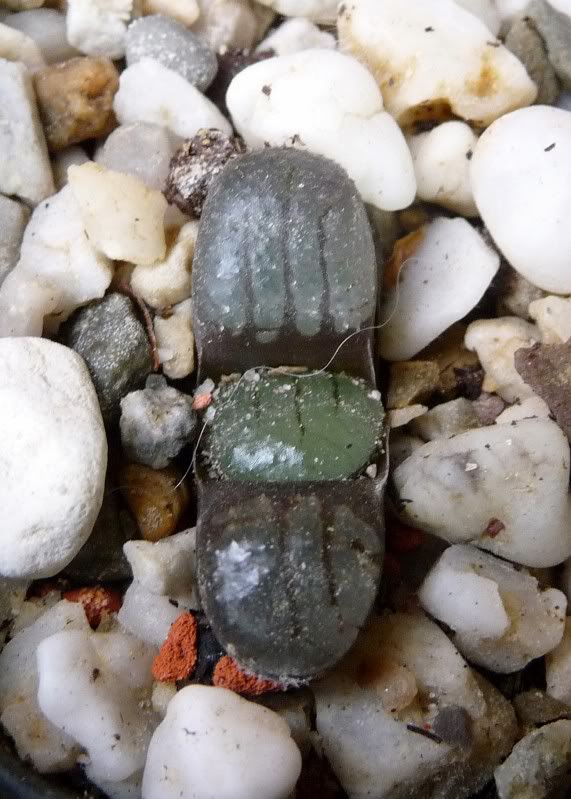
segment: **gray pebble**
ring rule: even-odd
[[[549,60],[544,42],[530,18],[525,17],[515,20],[508,33],[505,40],[505,45],[524,65],[530,77],[539,89],[535,104],[550,105],[555,104],[560,94],[560,85],[554,69]]]
[[[91,303],[74,314],[63,328],[63,342],[80,354],[86,362],[97,393],[103,417],[106,423],[114,422],[119,415],[121,398],[142,385],[152,368],[149,344],[145,329],[136,314],[132,301],[121,293],[110,293],[102,299]]]
[[[121,411],[120,426],[122,443],[127,456],[133,461],[147,465],[155,469],[164,468],[195,436],[197,421],[196,413],[192,409],[192,398],[169,386],[162,376],[149,376],[145,389],[129,393],[121,402]]]
[[[126,59],[129,66],[145,58],[152,58],[180,75],[201,91],[205,91],[212,82],[217,72],[217,60],[215,54],[201,38],[177,21],[161,15],[151,15],[135,20],[128,28],[126,38]]]
[[[0,285],[18,261],[23,234],[30,215],[29,210],[21,203],[0,194]]]
[[[565,89],[571,89],[571,18],[565,14],[558,12],[545,0],[533,0],[525,9],[525,19],[529,20],[533,26],[540,34],[545,44],[550,62]]]

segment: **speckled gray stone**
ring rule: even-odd
[[[152,368],[149,344],[145,329],[136,314],[133,303],[124,294],[110,293],[102,299],[91,303],[75,313],[63,327],[63,342],[80,354],[86,362],[97,393],[103,417],[107,424],[114,422],[119,415],[121,399],[130,392],[141,387]]]
[[[193,440],[197,425],[196,413],[192,409],[192,398],[174,388],[170,387],[164,377],[151,375],[147,380],[145,389],[129,393],[121,402],[120,430],[123,447],[128,457],[135,462],[144,464],[156,469],[164,468],[183,448]]]
[[[564,88],[568,90],[571,89],[571,19],[568,15],[559,12],[544,0],[532,0],[524,10],[524,18],[530,21],[533,26],[539,33],[544,41],[549,59]]]
[[[21,243],[25,227],[29,219],[30,213],[26,206],[5,196],[0,194],[0,285],[18,261]]]
[[[205,91],[212,82],[217,72],[217,60],[215,54],[202,39],[179,22],[161,15],[151,15],[135,20],[128,28],[126,38],[126,58],[128,67],[144,58],[152,58],[180,75],[201,91]]]

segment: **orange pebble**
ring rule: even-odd
[[[283,690],[281,685],[270,680],[266,680],[244,672],[230,656],[227,655],[220,658],[215,667],[212,680],[214,686],[226,688],[240,694],[244,694],[252,696],[258,696],[269,692],[273,692]]]
[[[195,617],[190,613],[185,613],[175,620],[171,626],[167,637],[153,663],[152,672],[154,679],[158,681],[172,682],[185,679],[191,676],[196,666],[197,658],[197,635],[198,627]]]
[[[204,393],[198,393],[194,395],[192,403],[192,408],[195,410],[202,410],[206,408],[211,404],[212,400],[212,394]]]
[[[80,602],[83,606],[88,621],[91,627],[95,629],[99,626],[104,613],[118,612],[122,604],[121,594],[117,591],[100,586],[94,587],[86,587],[68,590],[63,592],[63,599],[73,602]]]

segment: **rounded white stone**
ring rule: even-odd
[[[471,164],[471,175],[474,198],[480,214],[496,243],[512,266],[533,284],[547,291],[562,294],[571,293],[571,228],[568,218],[571,201],[571,113],[554,107],[534,106],[508,114],[495,122],[479,139]]]
[[[394,119],[383,110],[383,99],[373,77],[357,60],[336,51],[312,49],[262,61],[241,71],[230,84],[226,99],[235,126],[250,147],[260,149],[266,146],[292,146],[329,157],[345,168],[365,201],[385,210],[396,210],[408,206],[414,198],[416,187],[411,155],[404,138]]]
[[[489,29],[481,20],[452,0],[406,0],[355,0],[340,5],[338,24],[340,46],[367,64],[382,89],[387,110],[402,124],[421,119],[449,118],[450,114],[484,126],[511,110],[530,104],[537,96],[537,89],[520,61],[498,41],[494,41]]]
[[[571,338],[571,297],[548,296],[531,302],[528,307],[529,315],[536,322],[540,332],[542,344],[563,344]]]
[[[254,799],[286,799],[293,790],[301,770],[301,755],[291,736],[288,724],[273,711],[246,700],[231,691],[221,688],[193,685],[182,689],[169,703],[166,716],[155,732],[149,747],[143,782],[142,799]]]
[[[48,64],[64,61],[78,55],[78,51],[68,43],[66,36],[66,19],[64,14],[52,8],[38,8],[9,15],[4,21],[4,24],[20,31],[30,37],[36,42]]]
[[[73,559],[90,534],[102,502],[107,461],[107,442],[96,394],[83,359],[70,349],[45,339],[23,338],[5,338],[0,340],[0,422],[2,445],[0,449],[0,506],[3,510],[0,528],[0,572],[3,576],[39,578],[55,575]]]
[[[87,55],[96,56],[105,56],[111,59],[120,59],[125,53],[125,39],[127,28],[134,10],[134,0],[69,0],[66,17],[67,40],[71,45]]]
[[[437,125],[433,130],[410,137],[409,144],[412,153],[417,185],[417,196],[422,200],[440,205],[464,216],[477,216],[478,212],[473,199],[470,181],[470,163],[477,140],[476,136],[468,125],[458,120]]]
[[[501,26],[501,18],[494,0],[455,0],[455,2],[466,10],[478,17],[488,28],[495,37],[498,34]]]
[[[213,103],[180,75],[152,59],[144,58],[126,69],[121,73],[119,90],[114,98],[113,106],[119,122],[124,125],[135,122],[148,122],[167,127],[173,132],[185,138],[193,137],[200,128],[217,128],[227,135],[231,135],[231,126]]]
[[[263,4],[271,8],[281,15],[293,17],[306,17],[322,24],[334,22],[336,17],[338,0],[258,0]]]
[[[424,237],[414,255],[403,266],[397,286],[385,294],[381,318],[382,325],[379,336],[380,354],[387,360],[407,360],[415,355],[455,322],[464,317],[479,301],[499,268],[500,259],[496,252],[486,244],[482,237],[466,220],[459,218],[454,219],[436,218],[426,229]]]

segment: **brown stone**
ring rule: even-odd
[[[118,72],[112,62],[106,58],[78,57],[70,60],[41,69],[34,75],[34,83],[40,112],[49,149],[53,151],[58,151],[70,145],[108,134],[117,124],[112,106],[114,96],[119,86]]]
[[[414,404],[423,403],[436,393],[438,389],[440,374],[437,364],[431,361],[412,360],[392,363],[390,369],[390,377],[387,401],[387,409],[393,409],[404,408]]]
[[[527,349],[523,348],[516,351],[514,359],[516,369],[523,379],[548,406],[556,421],[567,437],[571,442],[571,339],[563,344],[555,344],[551,345],[537,344]]]
[[[143,538],[149,541],[155,542],[172,534],[180,528],[180,523],[189,501],[188,489],[178,470],[170,466],[162,470],[156,470],[140,464],[128,464],[120,470],[121,491],[136,521]]]
[[[440,374],[438,389],[440,397],[444,400],[450,400],[460,396],[465,396],[469,399],[475,399],[479,396],[484,374],[476,354],[466,349],[464,345],[464,338],[466,331],[466,325],[459,323],[453,325],[418,355],[419,360],[433,361],[437,366]]]

